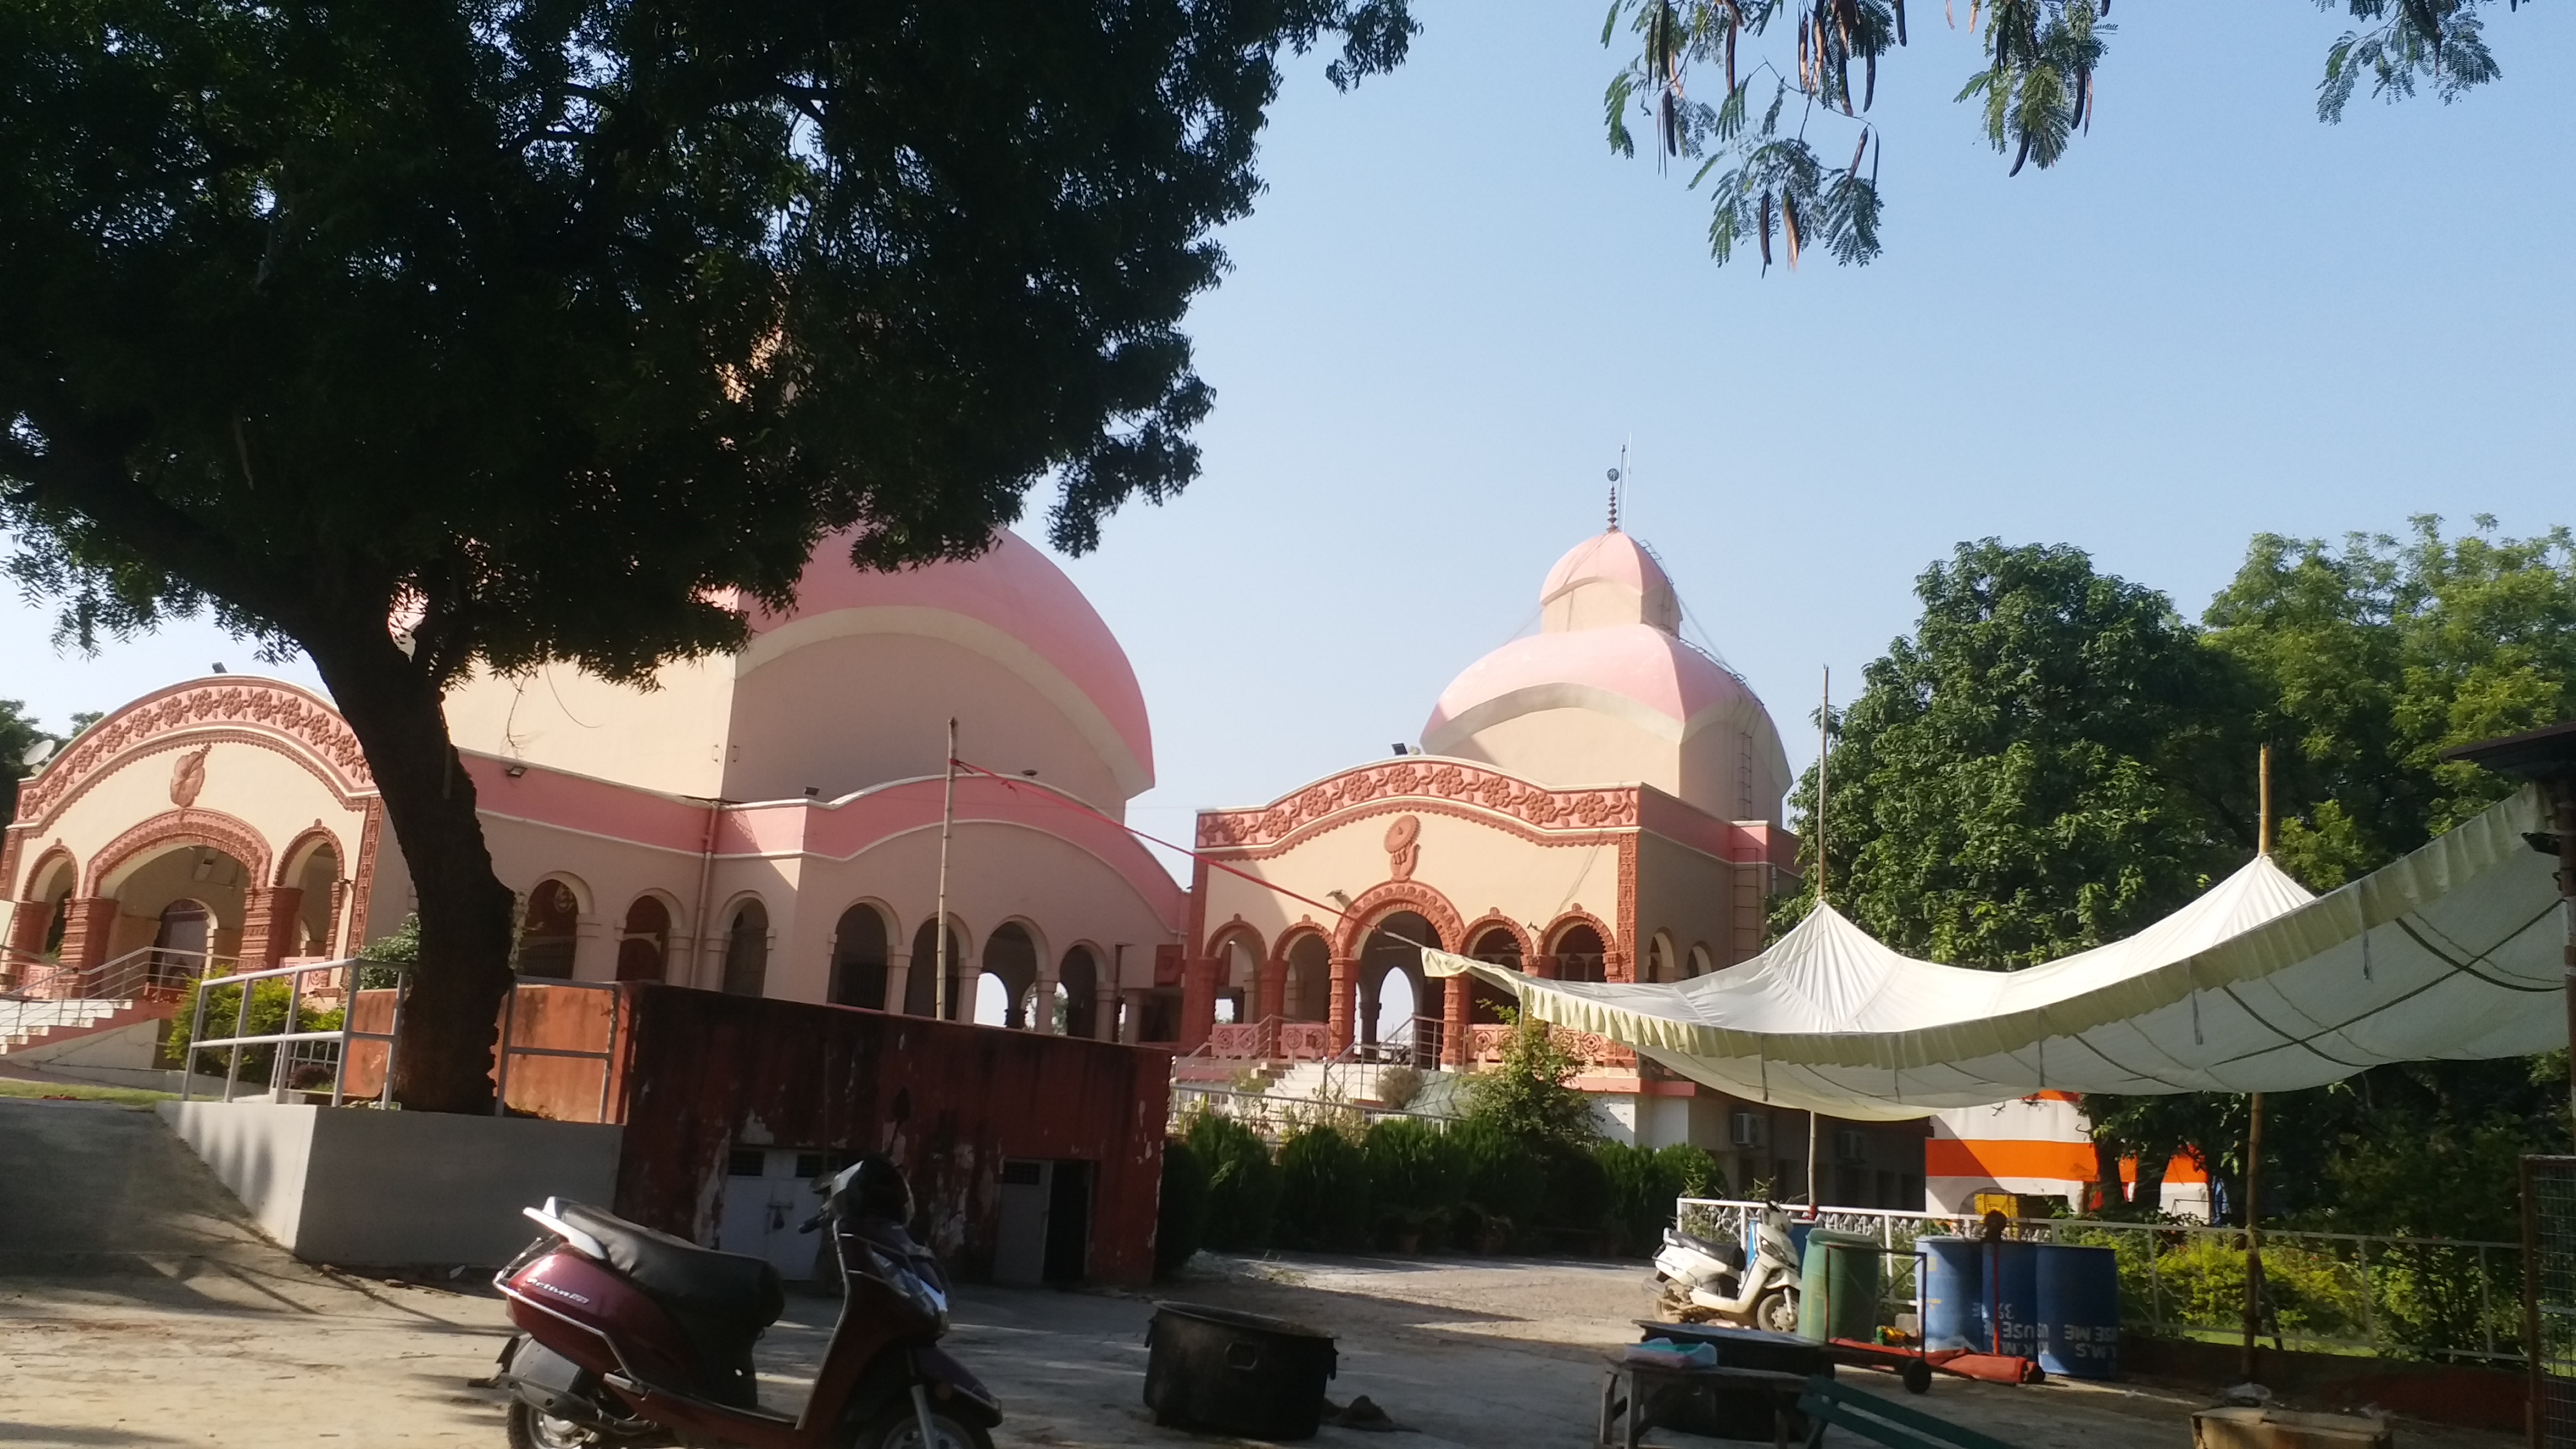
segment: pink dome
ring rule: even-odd
[[[1522,691],[1564,687],[1560,692],[1595,690],[1640,704],[1683,725],[1710,707],[1752,697],[1745,685],[1715,662],[1664,631],[1642,623],[1571,631],[1534,634],[1505,644],[1462,672],[1440,697],[1422,733],[1426,743],[1471,710]]]
[[[1050,558],[1014,533],[1001,530],[995,547],[976,559],[893,572],[860,569],[849,560],[849,534],[834,534],[819,545],[800,582],[797,607],[786,617],[757,610],[750,625],[757,636],[792,620],[841,609],[889,606],[945,610],[982,622],[1027,646],[1069,682],[1106,718],[1150,781],[1154,767],[1150,726],[1142,692],[1125,651],[1083,594]]]
[[[1596,581],[1613,583],[1643,595],[1671,591],[1672,586],[1664,570],[1632,536],[1615,529],[1581,542],[1561,557],[1548,574],[1542,587],[1542,603],[1575,585]]]

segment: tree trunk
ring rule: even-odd
[[[2117,1210],[2127,1202],[2121,1171],[2124,1145],[2097,1135],[2093,1142],[2096,1175],[2091,1201],[2086,1205],[2092,1211]]]
[[[2163,1183],[2172,1155],[2170,1150],[2162,1152],[2142,1147],[2138,1153],[2136,1178],[2130,1194],[2130,1204],[2140,1215],[2151,1216],[2161,1213],[2163,1200]]]
[[[481,830],[473,786],[448,736],[439,687],[382,633],[303,642],[365,753],[417,894],[420,950],[394,1050],[393,1096],[407,1110],[460,1113],[490,1112],[497,1015],[511,983],[512,893],[498,880]]]

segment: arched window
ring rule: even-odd
[[[1565,931],[1558,939],[1556,951],[1560,979],[1572,981],[1601,982],[1604,978],[1605,945],[1599,933],[1588,925],[1577,925]]]
[[[1651,939],[1644,980],[1657,983],[1669,983],[1679,979],[1676,956],[1673,945],[1669,938],[1659,933]]]
[[[1066,996],[1065,1034],[1075,1037],[1095,1038],[1099,1035],[1098,1002],[1099,970],[1096,959],[1088,949],[1078,946],[1066,953],[1060,968],[1060,981]]]
[[[722,988],[728,994],[759,996],[764,992],[769,925],[764,907],[758,899],[744,901],[734,912],[728,929]]]
[[[563,881],[551,879],[540,882],[527,898],[516,952],[516,969],[521,975],[557,979],[572,978],[578,914],[578,904],[570,888]]]
[[[1695,977],[1707,974],[1715,969],[1711,953],[1706,943],[1697,943],[1691,948],[1688,964],[1689,976]]]
[[[336,847],[326,841],[315,846],[303,860],[292,883],[300,891],[293,954],[308,956],[331,955],[337,936],[340,862]]]
[[[1522,958],[1518,937],[1510,930],[1499,926],[1490,928],[1478,936],[1467,954],[1474,959],[1491,964],[1502,965],[1517,970],[1522,968]]]
[[[914,935],[903,1010],[910,1015],[929,1016],[934,1015],[938,943],[932,922],[925,920]],[[974,1004],[961,987],[968,980],[961,943],[953,926],[945,932],[948,951],[947,1020],[967,1020]]]
[[[889,942],[886,921],[875,908],[857,903],[844,912],[836,928],[830,999],[835,1004],[873,1009],[884,1009]]]
[[[154,985],[182,984],[207,970],[213,920],[209,907],[197,900],[183,899],[171,902],[161,911],[155,937],[150,977]]]
[[[1300,936],[1290,946],[1287,957],[1289,978],[1284,1000],[1286,1016],[1291,1020],[1312,1022],[1330,1019],[1331,973],[1330,949],[1324,938],[1311,932]]]
[[[668,909],[658,897],[647,895],[635,899],[626,915],[617,958],[616,979],[620,981],[659,981],[664,979],[671,921]]]

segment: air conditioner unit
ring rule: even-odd
[[[1768,1115],[1749,1111],[1737,1111],[1730,1116],[1730,1143],[1735,1148],[1761,1148],[1767,1145]]]
[[[1863,1163],[1867,1158],[1865,1133],[1856,1129],[1838,1129],[1835,1138],[1836,1157],[1840,1163]]]

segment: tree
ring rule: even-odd
[[[854,527],[856,559],[880,567],[977,553],[1042,476],[1058,483],[1049,536],[1079,551],[1126,499],[1165,499],[1196,472],[1189,431],[1211,405],[1178,322],[1225,264],[1209,233],[1252,203],[1254,136],[1279,82],[1278,55],[1339,34],[1338,85],[1397,64],[1414,29],[1403,0],[742,6],[689,0],[0,1],[0,525],[17,536],[16,577],[64,601],[63,632],[81,646],[201,609],[272,651],[304,650],[365,750],[419,897],[421,961],[395,1091],[413,1109],[480,1110],[512,929],[440,702],[462,672],[561,662],[640,684],[661,664],[738,645],[748,606],[785,607],[818,539]]]
[[[43,753],[42,746],[61,743],[58,738],[39,728],[34,720],[24,715],[24,701],[0,700],[0,819],[8,819],[13,812],[19,783],[36,767],[30,762]]]
[[[1611,78],[1605,97],[1606,131],[1615,154],[1635,155],[1631,117],[1651,127],[1659,162],[1698,161],[1689,183],[1695,188],[1716,171],[1709,236],[1712,255],[1721,265],[1752,238],[1767,272],[1778,236],[1794,269],[1803,248],[1821,240],[1839,263],[1865,265],[1880,253],[1875,128],[1859,119],[1874,98],[1879,59],[1908,41],[1905,0],[1612,0],[1600,39],[1610,47],[1625,19],[1640,51]],[[1987,56],[1955,98],[1980,105],[1983,134],[2018,175],[2028,163],[2051,168],[2091,121],[2095,79],[2108,50],[2110,0],[1970,0],[1967,23]],[[2315,0],[2321,10],[2343,9],[2357,24],[2328,49],[2317,103],[2321,120],[2337,122],[2365,75],[2375,96],[2394,101],[2428,87],[2447,104],[2502,73],[2482,33],[2487,0]],[[1844,123],[1830,134],[1853,147],[1848,165],[1807,138],[1817,113]],[[1746,53],[1777,21],[1795,36],[1778,57]],[[1694,64],[1723,75],[1715,104],[1691,88]]]
[[[2277,744],[2276,777],[2284,817],[2277,848],[2284,865],[2313,889],[2330,889],[2411,851],[2511,792],[2516,782],[2438,756],[2452,746],[2520,731],[2576,715],[2576,540],[2564,527],[2526,540],[2495,537],[2495,519],[2480,516],[2474,534],[2446,539],[2438,517],[2422,516],[2406,540],[2353,534],[2335,551],[2320,540],[2257,535],[2239,572],[2206,612],[2209,646],[2241,663],[2258,685],[2257,732]]]
[[[1964,545],[1918,578],[1919,626],[1865,669],[1862,691],[1836,722],[1824,840],[1828,897],[1848,918],[1899,950],[1951,963],[2002,969],[2029,964],[2119,937],[2181,905],[2252,849],[2253,821],[2211,737],[2238,682],[2159,592],[2096,572],[2082,551],[2066,546],[2008,546],[1992,539]],[[1814,901],[1815,775],[1811,769],[1795,793],[1806,885],[1774,915],[1784,930]]]
[[[1588,1095],[1569,1085],[1578,1065],[1555,1041],[1546,1023],[1506,1009],[1506,1016],[1513,1028],[1505,1039],[1501,1059],[1492,1069],[1474,1074],[1467,1083],[1467,1119],[1536,1151],[1587,1149],[1599,1136]]]

